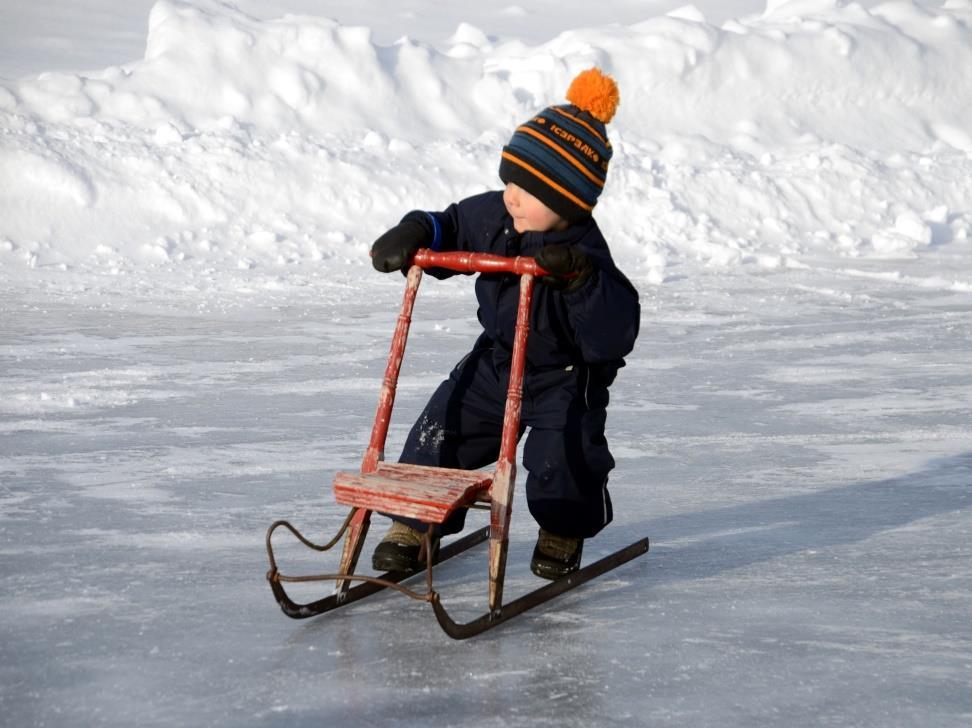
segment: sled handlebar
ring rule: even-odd
[[[460,252],[439,252],[426,248],[416,251],[411,264],[424,268],[438,267],[460,272],[487,273],[511,273],[519,275],[530,274],[536,276],[545,276],[550,274],[538,265],[533,257],[525,256],[507,257],[484,253]]]

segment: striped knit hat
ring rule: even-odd
[[[503,148],[499,176],[504,183],[512,182],[536,197],[557,214],[571,222],[576,222],[591,213],[603,188],[612,151],[604,126],[613,116],[619,101],[619,91],[613,79],[595,67],[580,73],[572,82],[567,93],[568,105],[548,107],[517,128],[508,145]]]

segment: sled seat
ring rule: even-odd
[[[333,490],[336,501],[341,504],[375,511],[386,514],[414,518],[426,523],[441,524],[459,507],[467,506],[478,500],[486,500],[493,477],[493,472],[474,471],[396,463],[379,462],[375,472],[365,474],[358,472],[337,472],[333,482]]]

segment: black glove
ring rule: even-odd
[[[551,287],[566,293],[578,290],[590,276],[593,269],[589,257],[577,247],[564,244],[557,244],[544,247],[533,257],[539,266],[548,271],[550,275],[541,277],[540,281]]]
[[[404,274],[414,253],[430,238],[429,233],[425,226],[414,220],[405,220],[379,237],[374,243],[371,249],[372,264],[375,269],[384,273],[401,270]]]

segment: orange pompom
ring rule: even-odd
[[[590,113],[603,123],[608,123],[613,117],[620,100],[619,90],[615,81],[595,67],[583,71],[574,78],[567,92],[566,98],[569,102]]]

